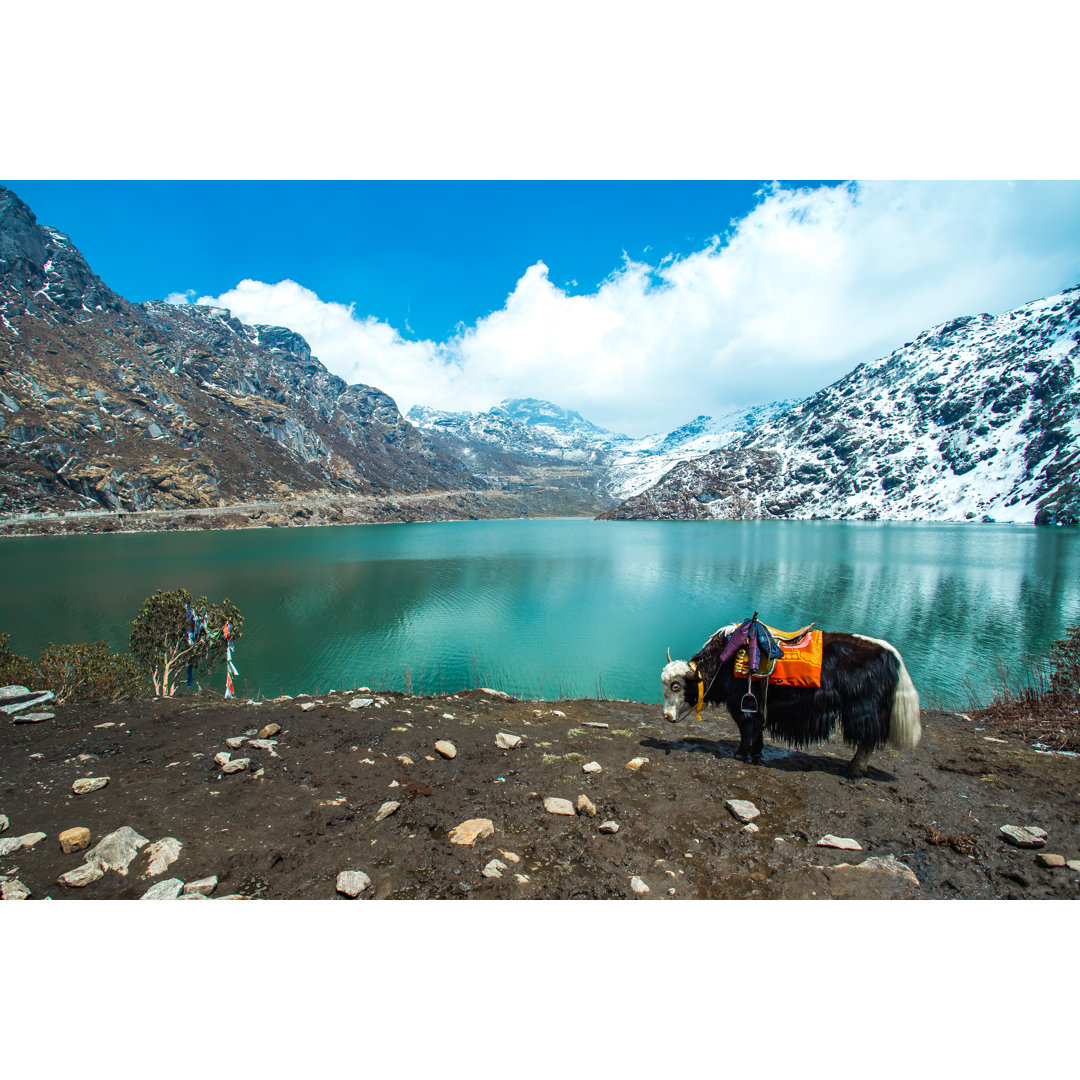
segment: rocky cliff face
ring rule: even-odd
[[[480,483],[463,463],[403,419],[392,399],[372,386],[346,384],[319,363],[302,337],[283,327],[245,326],[221,308],[129,303],[102,283],[64,234],[38,224],[29,208],[11,192],[0,187],[0,513],[92,508],[129,509],[209,506],[289,494],[360,494],[479,488]]]
[[[927,331],[884,358],[868,363],[774,419],[705,457],[676,467],[656,485],[619,506],[605,517],[669,519],[765,517],[999,521],[1077,523],[1080,505],[1080,286],[995,317],[986,314],[958,319]]]

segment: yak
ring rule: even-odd
[[[738,726],[741,738],[735,757],[756,764],[761,763],[764,730],[788,745],[800,748],[826,741],[838,723],[844,742],[857,748],[847,770],[850,776],[864,776],[872,750],[885,744],[898,749],[915,748],[921,736],[919,697],[899,652],[890,643],[856,634],[822,631],[820,686],[762,685],[755,680],[755,698],[747,696],[751,685],[745,676],[736,676],[734,650],[728,646],[731,638],[754,621],[741,624],[731,624],[716,631],[690,661],[672,660],[661,671],[664,719],[675,724],[709,704],[725,708]],[[755,699],[764,699],[759,708]]]

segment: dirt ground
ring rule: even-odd
[[[0,716],[0,811],[10,822],[0,840],[40,832],[46,839],[0,858],[0,877],[23,882],[33,899],[136,899],[161,880],[219,878],[212,897],[347,899],[335,889],[340,871],[363,871],[371,882],[358,899],[815,898],[1077,898],[1080,872],[1039,865],[1035,851],[1011,846],[999,834],[1000,825],[1037,825],[1049,834],[1043,852],[1080,860],[1080,757],[1044,753],[960,714],[923,713],[923,742],[912,752],[877,751],[865,779],[849,780],[843,771],[851,752],[837,741],[801,753],[770,743],[759,767],[735,760],[736,726],[722,713],[675,727],[663,721],[659,707],[620,701],[527,702],[476,690],[434,698],[355,691],[257,704],[200,697],[58,706],[53,719],[25,724]],[[152,843],[171,836],[182,844],[177,861],[150,878],[145,848],[124,875],[111,871],[83,888],[58,884],[58,877],[83,863],[87,850],[63,854],[57,836],[75,825],[90,829],[92,844],[128,825]],[[449,842],[450,829],[476,817],[490,819],[494,832],[469,846]],[[597,810],[563,817],[544,810],[546,796],[576,801],[583,794]],[[228,749],[225,740],[280,725],[271,747]],[[750,800],[758,808],[757,831],[745,828],[726,806],[728,799]],[[227,775],[213,759],[222,750],[251,761],[247,769]],[[105,776],[108,785],[86,794],[73,794],[75,779]],[[825,834],[857,840],[861,851],[817,846]],[[522,737],[516,749],[498,747],[499,732]],[[434,745],[451,740],[457,755],[446,759]],[[401,805],[380,821],[375,816],[388,800]],[[501,877],[484,876],[493,859],[502,862]],[[648,760],[636,771],[626,765],[639,756]],[[618,822],[618,832],[600,831],[608,820]]]

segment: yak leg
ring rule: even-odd
[[[869,760],[873,748],[872,744],[865,742],[860,742],[857,746],[857,750],[848,767],[848,776],[857,777],[863,776],[867,772]]]
[[[760,714],[758,714],[749,720],[753,735],[750,750],[750,762],[756,764],[760,764],[762,760],[763,748],[763,735],[764,721]]]
[[[753,720],[740,714],[734,718],[740,733],[740,743],[734,755],[740,761],[748,761],[750,756],[753,728]]]

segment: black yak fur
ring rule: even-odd
[[[800,748],[826,741],[838,726],[844,742],[858,749],[849,769],[856,776],[865,772],[871,751],[885,744],[904,749],[916,746],[921,733],[918,696],[898,652],[885,642],[846,633],[823,632],[821,687],[791,687],[754,680],[752,689],[758,704],[757,714],[745,716],[740,706],[748,689],[747,679],[734,675],[734,655],[720,665],[719,658],[735,626],[718,631],[692,659],[694,670],[683,661],[673,661],[664,669],[665,717],[675,723],[692,712],[698,701],[700,680],[705,681],[704,703],[725,707],[740,729],[739,759],[761,762],[764,730],[783,743]]]

